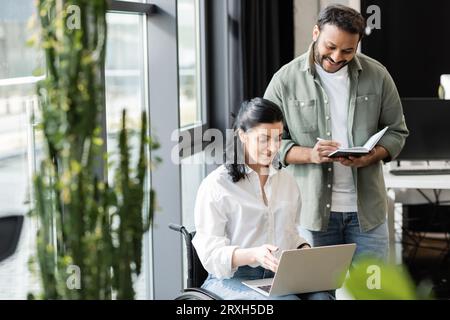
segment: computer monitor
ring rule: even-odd
[[[397,160],[430,160],[450,160],[450,100],[443,100],[431,98],[403,98],[402,102],[407,126],[410,132],[410,134],[406,141],[405,147],[401,152]]]

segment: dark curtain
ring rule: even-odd
[[[276,71],[294,58],[294,41],[293,0],[228,0],[229,38],[229,76],[231,109],[236,112],[243,100],[255,97],[262,97],[269,82]]]
[[[448,16],[450,11],[450,1],[444,0],[435,0],[426,2],[405,0],[361,0],[361,12],[365,13],[369,5],[378,5],[381,10],[381,30],[373,30],[372,34],[362,41],[362,52],[370,56],[384,64],[393,77],[402,97],[437,97],[440,75],[450,73],[450,20]]]

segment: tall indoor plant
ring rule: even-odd
[[[147,136],[147,114],[142,114],[137,164],[131,162],[126,116],[124,110],[119,140],[119,153],[112,185],[107,182],[105,147],[103,139],[105,129],[101,124],[105,109],[104,77],[105,49],[107,34],[106,16],[107,0],[38,0],[37,5],[39,20],[41,25],[39,43],[45,54],[46,65],[45,79],[38,83],[37,89],[40,109],[40,129],[43,133],[45,142],[45,154],[35,178],[33,211],[39,220],[38,241],[38,263],[43,289],[43,299],[134,299],[133,278],[141,273],[142,239],[151,221],[155,199],[154,191],[146,189],[146,174],[148,166],[147,147],[158,148]],[[144,206],[146,196],[150,205]],[[79,18],[78,22],[68,20]]]

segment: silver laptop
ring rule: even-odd
[[[269,278],[241,282],[245,285],[253,289],[266,296],[279,296],[291,294],[298,294],[323,291],[334,290],[341,287],[351,263],[354,252],[356,248],[356,244],[341,245],[318,247],[309,249],[291,250],[283,251],[279,263],[278,269],[274,278]]]

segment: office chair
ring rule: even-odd
[[[220,297],[209,291],[202,288],[201,287],[208,275],[207,271],[203,267],[194,247],[192,242],[195,232],[188,232],[184,226],[173,224],[169,224],[170,229],[181,233],[184,239],[186,247],[188,272],[187,285],[180,295],[175,298],[175,300],[222,300]]]
[[[12,216],[0,217],[0,262],[13,255],[16,250],[19,241],[22,228],[23,224],[24,217],[20,215]]]

